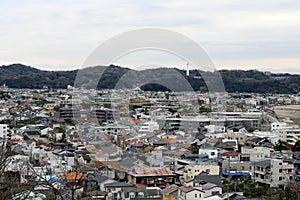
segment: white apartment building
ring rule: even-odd
[[[299,139],[300,141],[300,128],[281,128],[283,129],[279,129],[275,131],[277,135],[278,135],[280,140],[288,143],[291,145],[295,145],[295,144]]]
[[[142,126],[140,127],[139,132],[140,133],[152,133],[156,130],[159,130],[159,124],[157,122],[149,121],[151,122],[147,122]]]
[[[209,159],[214,159],[218,158],[218,150],[213,148],[205,148],[203,149],[199,149],[199,154],[207,154]]]
[[[9,128],[7,124],[0,124],[0,138],[7,138],[8,136],[7,135],[9,132]]]
[[[206,128],[208,133],[224,133],[225,131],[225,126],[213,125],[208,125],[204,127]]]
[[[283,122],[274,122],[272,123],[271,124],[271,131],[274,131],[280,129],[287,128],[288,127],[287,123]]]
[[[291,145],[295,145],[295,144],[299,139],[300,141],[300,130],[299,126],[295,125],[289,125],[285,123],[280,122],[276,122],[271,124],[271,128],[272,132],[276,134],[279,138],[279,140],[289,143]]]
[[[268,185],[271,187],[284,187],[294,180],[294,165],[291,163],[285,162],[284,160],[280,159],[266,159],[268,160],[257,161],[259,162],[254,162],[252,165],[252,178],[257,182],[263,183]]]
[[[271,154],[274,150],[266,147],[253,147],[255,148],[243,146],[242,148],[241,146],[241,150],[240,159],[242,161],[258,161],[263,160],[267,158],[270,158]]]

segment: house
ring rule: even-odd
[[[131,172],[128,173],[128,179],[129,183],[134,184],[139,187],[158,187],[163,188],[167,187],[167,186],[175,183],[175,180],[176,176],[169,168],[163,167],[151,167],[149,168],[136,168]]]
[[[195,187],[201,189],[203,192],[204,190],[204,197],[208,197],[222,194],[222,186],[221,179],[219,175],[211,175],[205,172],[203,172],[198,175],[197,175],[193,181],[193,187]]]
[[[122,191],[123,199],[126,200],[132,200],[134,199],[139,200],[137,199],[143,200],[147,199],[151,200],[156,199],[160,199],[159,192],[159,190],[155,189],[140,188],[134,187],[125,187],[127,188],[123,188]]]
[[[116,180],[111,179],[108,177],[97,172],[95,172],[87,175],[86,186],[87,190],[92,189],[99,188],[100,191],[105,191],[105,184],[107,184],[117,182]]]
[[[173,184],[165,188],[160,191],[161,199],[164,200],[177,200],[178,198],[178,189],[179,187],[177,185]]]
[[[81,197],[80,199],[83,200],[89,200],[93,199],[94,200],[106,200],[107,193],[100,191],[95,190],[93,191],[85,191],[85,197]]]
[[[179,192],[178,194],[179,198],[177,199],[182,200],[193,200],[202,199],[204,196],[204,191],[201,190],[191,186],[185,187],[187,186],[182,186],[180,187],[179,188]]]
[[[219,155],[224,159],[227,159],[232,161],[236,161],[240,160],[240,152],[232,151],[228,152],[224,152]]]
[[[84,184],[84,183],[87,178],[86,176],[81,173],[79,173],[75,171],[71,172],[61,176],[62,179],[67,181],[66,187],[67,185],[67,187],[78,186],[82,186],[83,188]]]
[[[233,130],[229,130],[224,134],[224,138],[230,140],[235,140],[239,143],[237,144],[243,145],[245,144],[246,136],[247,138],[246,133],[247,133],[246,130],[237,132],[234,132]],[[242,128],[241,130],[243,130]]]
[[[122,198],[123,197],[124,197],[123,189],[127,188],[131,188],[135,186],[133,185],[128,183],[120,182],[112,182],[114,183],[109,183],[104,185],[105,191],[106,192],[108,193],[107,198],[111,200],[117,200]]]
[[[238,144],[237,140],[231,140],[225,139],[221,141],[223,142],[219,144],[218,143],[217,148],[223,149],[229,151],[234,151],[238,150]]]
[[[209,159],[214,159],[218,158],[218,150],[213,148],[202,148],[200,149],[199,150],[199,154],[207,154]]]
[[[202,163],[204,164],[199,164],[189,165],[185,166],[183,174],[184,180],[195,179],[193,178],[202,172],[206,172],[212,175],[219,175],[220,169],[219,170],[219,165],[215,164],[206,164]]]

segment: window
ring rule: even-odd
[[[282,169],[279,169],[279,173],[282,173]]]
[[[195,194],[195,198],[197,198],[197,194]]]
[[[283,180],[282,179],[282,177],[279,177],[279,181]]]
[[[281,161],[279,164],[280,165],[282,165]]]

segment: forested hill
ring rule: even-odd
[[[227,92],[238,92],[271,93],[296,93],[300,92],[300,75],[288,74],[280,74],[266,73],[255,70],[219,70],[221,75]],[[77,74],[78,70],[62,71],[47,71],[41,70],[28,66],[20,64],[11,64],[13,65],[0,66],[0,85],[6,84],[9,88],[25,88],[38,89],[47,86],[54,89],[65,88],[69,85],[73,85]],[[157,79],[164,78],[174,80],[172,75],[175,69],[180,74],[187,79],[194,90],[206,90],[205,82],[201,77],[201,75],[205,75],[205,71],[199,75],[199,71],[195,70],[190,70],[190,76],[186,77],[184,70],[169,68],[150,69],[143,71],[137,71],[127,68],[111,65],[104,70],[105,68],[100,66],[87,68],[85,70],[85,76],[81,81],[88,81],[93,76],[97,76],[100,72],[104,72],[98,84],[98,89],[105,89],[114,88],[121,77],[127,73],[132,73],[137,75],[145,73],[150,74],[161,74],[161,76],[157,76]],[[148,84],[141,88],[148,90],[160,90],[167,89],[162,86],[154,84]]]

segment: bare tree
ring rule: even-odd
[[[30,193],[25,191],[32,191],[34,186],[34,181],[30,178],[32,177],[27,177],[28,179],[27,183],[21,183],[21,179],[22,179],[20,172],[26,170],[26,164],[21,160],[14,160],[14,159],[17,154],[12,151],[10,147],[11,146],[7,144],[7,140],[4,139],[1,143],[0,150],[0,186],[1,184],[0,193],[0,199],[11,199],[17,194],[23,193],[23,198],[26,199],[26,198],[29,194]]]

